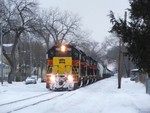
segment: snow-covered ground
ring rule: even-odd
[[[77,89],[78,90],[68,92],[68,91],[51,92],[45,88],[45,83],[38,82],[37,84],[33,84],[27,85],[26,86],[24,82],[13,82],[13,84],[9,84],[5,83],[4,84],[3,86],[0,86],[0,113],[55,113],[150,113],[150,95],[145,93],[145,87],[143,84],[134,82],[129,80],[128,78],[122,78],[122,87],[121,89],[117,89],[117,78],[113,77],[110,78],[106,79],[97,82],[91,85],[89,85],[85,87]],[[23,99],[25,100],[20,100]]]

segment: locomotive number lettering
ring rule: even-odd
[[[59,59],[59,64],[63,63],[64,65],[65,63],[65,59]]]

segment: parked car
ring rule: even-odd
[[[27,77],[25,81],[26,84],[36,84],[37,82],[37,77],[35,76],[30,76],[32,77]]]
[[[132,69],[130,73],[131,74],[130,77],[131,82],[132,81],[136,81],[138,79],[139,71],[138,69]]]
[[[37,82],[38,78],[37,75],[32,75],[30,76],[36,79]]]

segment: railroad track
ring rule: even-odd
[[[1,113],[10,113],[24,109],[30,107],[34,106],[41,103],[49,101],[62,96],[67,94],[70,93],[70,94],[66,96],[68,97],[76,93],[72,92],[74,93],[66,92],[50,92],[48,93],[43,93],[45,94],[38,95],[31,97],[18,100],[2,104],[0,104],[0,109]]]
[[[39,97],[45,95],[47,95],[54,92],[49,92],[47,93],[46,93],[34,96],[30,97],[17,100],[5,103],[1,104],[0,103],[0,107],[3,106],[15,103],[23,101],[28,100]]]

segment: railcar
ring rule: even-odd
[[[103,75],[103,79],[106,78],[110,78],[108,77],[114,76],[113,72],[106,67],[104,69]]]
[[[84,52],[78,49],[72,45],[67,45],[57,44],[59,45],[55,45],[50,49],[48,50],[47,55],[47,64],[46,83],[46,88],[50,89],[51,90],[61,90],[65,89],[69,90],[73,90],[83,86],[86,85],[90,84],[102,78],[102,75],[103,71],[102,73],[99,65],[98,67],[98,62],[85,54]]]

